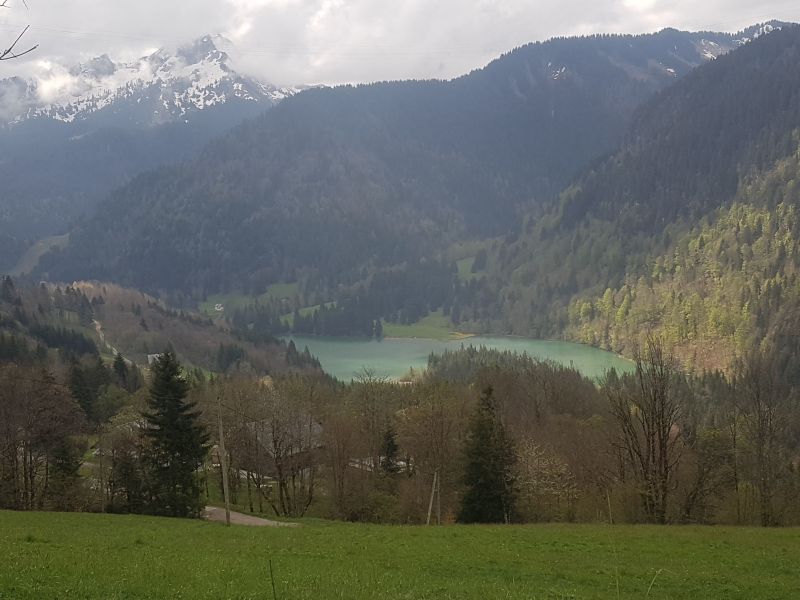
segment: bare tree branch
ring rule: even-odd
[[[27,25],[13,42],[10,47],[0,52],[0,61],[10,60],[18,58],[35,51],[40,45],[36,44],[21,51],[16,51],[15,49],[31,26]],[[0,4],[0,8],[11,8],[7,5],[9,0],[2,0],[2,4]],[[29,8],[26,0],[22,1],[27,10]]]

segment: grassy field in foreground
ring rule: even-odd
[[[384,321],[383,324],[383,332],[385,337],[404,338],[420,338],[442,340],[462,339],[470,336],[453,331],[453,327],[448,317],[444,316],[440,310],[429,314],[416,323],[409,325],[396,324]]]
[[[298,529],[232,527],[202,522],[127,516],[0,512],[0,599],[54,598],[109,599],[134,598],[272,598],[268,562],[272,560],[278,599],[481,599],[686,598],[764,599],[795,598],[800,584],[797,559],[800,554],[800,532],[796,529],[743,529],[716,527],[595,526],[589,525],[399,527],[307,521]]]

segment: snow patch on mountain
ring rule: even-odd
[[[763,36],[782,29],[782,26],[776,22],[766,23],[761,25],[757,25],[745,31],[745,35],[737,40],[740,45],[743,45],[748,43]]]
[[[14,78],[0,81],[0,118],[13,124],[28,119],[47,118],[70,123],[124,102],[130,102],[152,108],[151,115],[154,123],[183,119],[190,113],[237,99],[242,101],[274,104],[298,92],[302,88],[279,88],[238,74],[229,67],[229,54],[220,47],[231,47],[231,43],[220,36],[206,36],[172,51],[160,49],[133,62],[117,62],[106,54],[70,68],[42,60],[38,65],[43,75],[37,79],[25,80]]]
[[[704,38],[700,40],[700,51],[703,57],[707,60],[714,60],[720,56],[728,52],[730,48],[726,48],[715,42]]]
[[[703,57],[708,60],[714,60],[725,54],[733,49],[749,43],[758,38],[773,32],[781,30],[782,26],[779,22],[772,22],[753,26],[734,36],[732,46],[724,45],[714,41],[703,38],[698,45],[698,49]]]

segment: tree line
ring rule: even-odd
[[[85,370],[76,365],[71,370],[68,384],[62,383],[43,367],[3,364],[0,374],[0,507],[21,510],[117,510],[174,516],[197,516],[201,510],[197,470],[204,462],[207,450],[207,435],[186,397],[189,386],[173,353],[165,351],[152,366],[150,384],[146,394],[137,392],[134,373],[118,354],[111,371],[100,363]],[[114,396],[117,404],[97,396],[97,382],[90,382],[90,373],[102,383],[113,376],[121,387]],[[130,446],[120,442],[124,428],[135,440]],[[142,411],[132,408],[144,400]],[[96,436],[98,441],[90,445],[90,438]]]
[[[658,339],[650,338],[636,353],[631,369],[590,380],[571,368],[489,349],[469,348],[431,358],[427,372],[402,385],[365,372],[349,383],[299,374],[264,379],[226,376],[205,377],[183,371],[173,353],[163,353],[142,381],[121,356],[108,367],[88,361],[65,382],[38,367],[7,364],[0,370],[0,503],[7,508],[112,511],[196,517],[205,503],[221,502],[222,464],[228,469],[233,507],[256,513],[293,517],[308,516],[381,523],[596,521],[622,522],[787,525],[800,523],[798,455],[800,448],[799,396],[773,352],[752,350],[740,356],[730,373],[691,374],[681,370],[675,356]],[[100,396],[85,391],[107,379]],[[220,456],[220,425],[227,455]]]

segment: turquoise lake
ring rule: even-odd
[[[417,338],[389,338],[381,340],[354,338],[303,336],[298,335],[285,338],[294,340],[299,351],[308,346],[311,353],[319,359],[324,370],[343,381],[348,381],[366,368],[371,370],[378,376],[398,379],[411,369],[422,370],[426,368],[429,355],[472,345],[527,354],[532,357],[543,360],[551,360],[567,366],[573,366],[588,377],[599,377],[612,368],[624,371],[632,369],[632,362],[612,353],[581,344],[514,337],[478,336],[461,340],[445,341]]]

